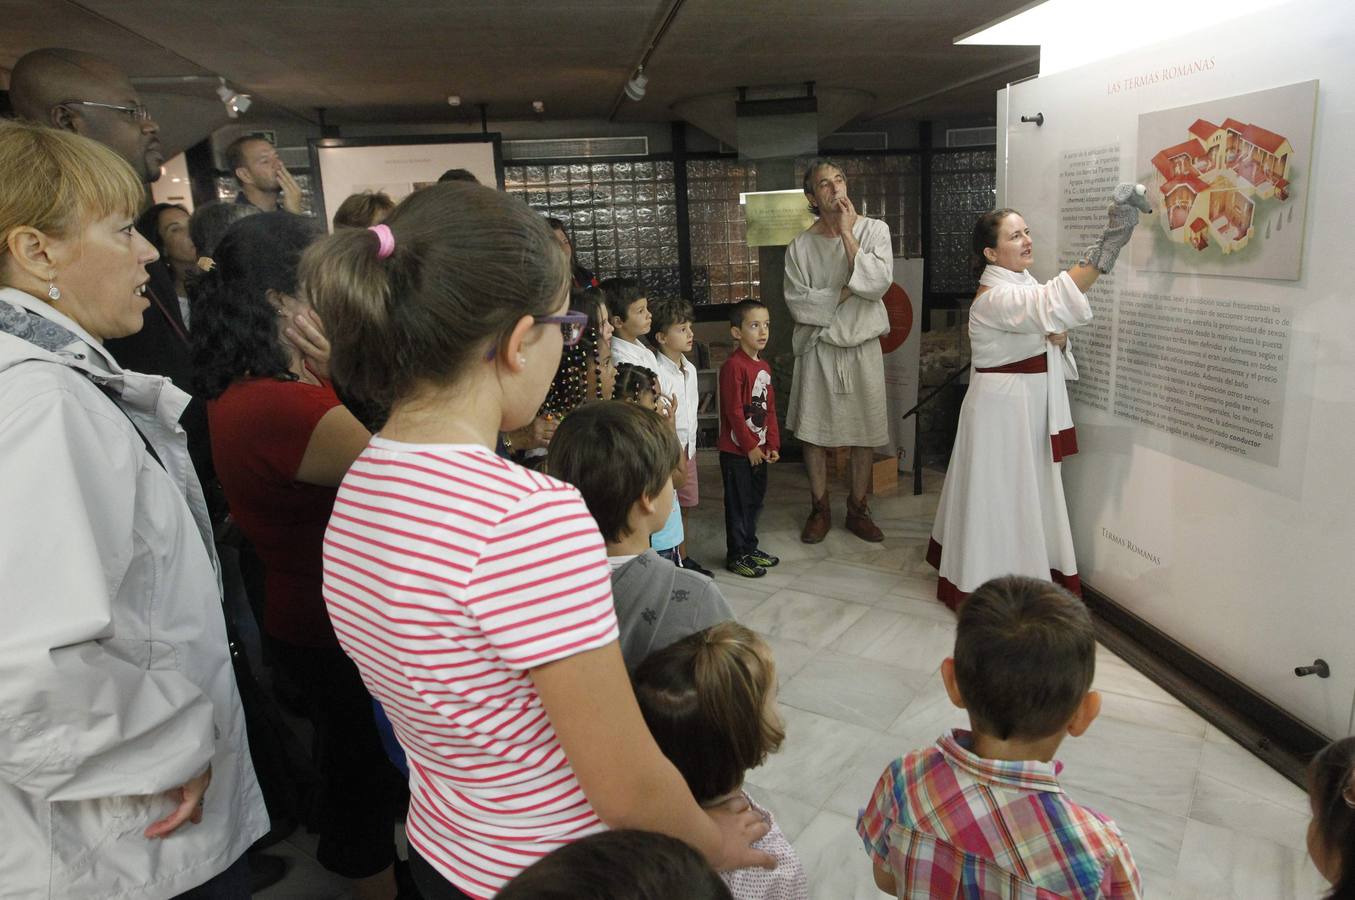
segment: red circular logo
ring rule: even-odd
[[[911,332],[913,321],[912,305],[908,293],[897,283],[892,283],[882,298],[887,311],[890,328],[888,332],[880,337],[883,353],[889,353],[901,346],[906,340]]]

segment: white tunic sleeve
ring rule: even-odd
[[[801,256],[805,251],[805,242],[797,237],[787,248],[785,266],[784,297],[792,317],[797,324],[819,327],[827,327],[832,323],[841,291],[841,285],[834,287],[813,287]]]
[[[975,300],[970,311],[971,321],[1002,331],[1021,333],[1044,334],[1060,332],[1089,323],[1092,318],[1092,311],[1086,297],[1077,287],[1068,273],[1064,272],[1045,284],[1020,285],[1000,284],[989,289]]]
[[[865,219],[866,225],[859,239],[859,248],[853,263],[853,271],[847,286],[854,294],[869,300],[880,300],[893,282],[893,249],[888,226],[879,220]]]

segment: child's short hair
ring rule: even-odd
[[[983,583],[960,608],[954,655],[955,678],[975,730],[997,739],[1049,737],[1064,728],[1075,714],[1093,681],[1095,661],[1095,634],[1086,605],[1052,582],[1021,576],[1005,576]]]
[[[643,497],[653,497],[659,494],[679,463],[681,447],[671,426],[657,413],[632,404],[609,401],[597,401],[582,405],[564,418],[552,439],[547,464],[549,473],[578,489],[607,543],[618,543],[628,532],[628,519],[632,506]]]
[[[657,347],[657,335],[673,326],[694,321],[694,309],[691,303],[684,299],[678,298],[669,298],[651,302],[650,309],[652,320],[650,339]]]
[[[623,320],[627,317],[628,309],[634,302],[647,296],[637,280],[630,278],[615,277],[602,280],[599,284],[598,288],[603,297],[607,307],[609,316],[618,317]]]
[[[679,897],[689,900],[729,900],[731,895],[727,886],[699,853],[681,840],[657,833],[622,829],[597,833],[560,847],[522,871],[495,895],[498,900],[576,900],[583,897],[592,900],[668,900]]]
[[[391,212],[395,205],[393,200],[384,192],[365,191],[352,194],[343,201],[334,215],[333,222],[335,228],[367,228],[376,223],[379,217],[383,218]]]
[[[767,305],[753,297],[739,301],[730,308],[730,323],[732,327],[741,328],[746,317],[751,311],[759,309],[768,310]]]
[[[646,389],[657,395],[659,388],[657,374],[649,368],[631,363],[617,363],[616,368],[617,372],[612,399],[638,403]]]
[[[1330,743],[1314,757],[1308,772],[1309,792],[1315,828],[1322,852],[1339,860],[1339,875],[1328,898],[1355,897],[1355,780],[1355,737],[1348,737]]]
[[[784,740],[784,727],[766,702],[775,685],[775,671],[769,648],[754,632],[736,622],[726,621],[684,638],[646,657],[633,675],[636,696],[646,723],[661,750],[682,774],[698,804],[724,796],[742,785],[746,772],[762,763]]]

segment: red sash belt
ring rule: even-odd
[[[975,368],[976,373],[1028,374],[1044,373],[1048,371],[1047,357],[1045,353],[1041,353],[1026,359],[994,367]]]

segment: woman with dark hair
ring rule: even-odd
[[[1116,190],[1105,233],[1072,268],[1041,285],[1028,271],[1033,261],[1031,230],[1016,210],[1000,209],[981,215],[973,231],[971,264],[980,286],[970,309],[968,326],[973,368],[927,554],[927,561],[939,570],[938,599],[955,610],[975,588],[990,578],[1010,573],[1051,580],[1080,596],[1080,585],[1061,478],[1061,459],[1077,451],[1065,381],[1078,378],[1066,331],[1090,323],[1093,311],[1085,294],[1102,274],[1108,273],[1131,234],[1140,209],[1149,209],[1139,187],[1121,184]]]
[[[1310,858],[1321,874],[1332,886],[1326,900],[1350,900],[1355,897],[1355,737],[1348,737],[1329,744],[1315,756],[1309,767],[1308,782],[1310,804],[1313,815],[1307,831],[1307,845]]]
[[[214,202],[197,208],[192,214],[189,224],[190,236],[199,255],[200,268],[207,269],[211,267],[209,263],[215,254],[216,247],[232,225],[241,219],[262,212],[251,204]]]
[[[233,225],[216,250],[215,268],[201,279],[199,312],[193,333],[198,389],[206,399],[217,469],[231,512],[265,566],[264,632],[275,644],[274,663],[299,690],[317,732],[323,795],[317,860],[328,870],[353,880],[356,897],[395,897],[393,828],[405,788],[382,748],[369,697],[357,671],[339,647],[322,596],[322,543],[339,483],[371,435],[339,401],[328,378],[329,345],[319,319],[298,287],[297,269],[302,253],[318,236],[311,221],[285,212],[261,213]]]
[[[599,281],[595,276],[593,272],[580,265],[577,261],[574,248],[563,221],[555,217],[547,217],[546,221],[552,230],[553,235],[567,254],[570,264],[573,290],[586,292],[597,289],[599,285]]]
[[[411,193],[381,226],[337,230],[306,252],[300,269],[305,292],[333,328],[333,371],[358,397],[388,404],[389,419],[345,475],[324,542],[324,593],[338,637],[387,713],[409,761],[411,797],[406,823],[412,873],[425,897],[491,897],[530,862],[605,827],[661,831],[694,846],[717,868],[773,863],[771,857],[748,847],[767,832],[766,824],[743,805],[701,810],[644,726],[624,667],[603,539],[579,492],[553,478],[523,469],[492,452],[499,434],[521,428],[537,416],[565,347],[579,342],[583,323],[568,312],[568,264],[541,218],[521,201],[489,187],[442,183]]]
[[[156,203],[142,213],[135,223],[136,230],[159,252],[161,259],[167,263],[173,275],[176,294],[185,326],[190,326],[189,299],[185,284],[187,278],[197,271],[198,254],[189,230],[190,214],[181,204]]]

